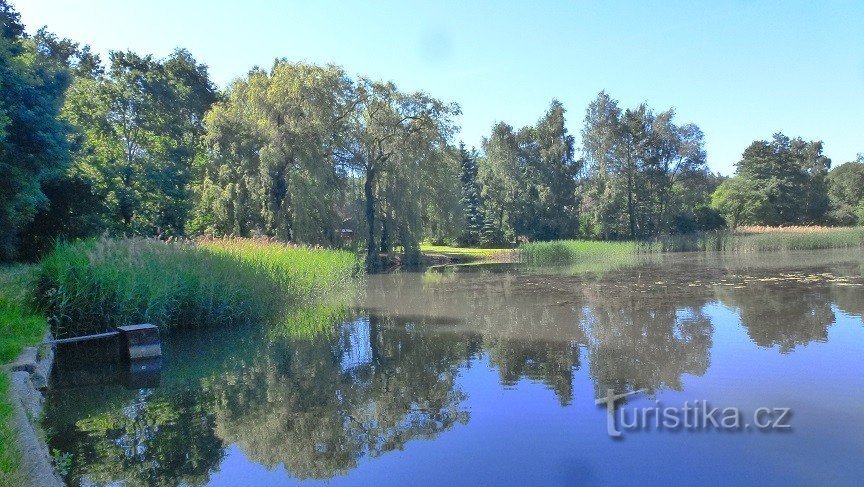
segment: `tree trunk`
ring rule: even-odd
[[[635,231],[635,215],[633,197],[633,181],[632,170],[628,169],[628,183],[627,181],[628,189],[628,207],[629,227],[631,241],[636,239]]]
[[[366,178],[364,185],[365,207],[365,214],[368,228],[367,245],[366,268],[367,272],[372,273],[379,271],[379,261],[375,235],[375,199],[374,190],[376,171],[374,167],[370,167],[367,171]]]

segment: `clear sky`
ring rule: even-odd
[[[139,1],[95,0],[11,0],[31,32],[44,24],[57,34],[90,44],[97,52],[128,49],[164,57],[177,46],[188,48],[199,61],[207,64],[216,83],[224,87],[256,65],[269,68],[274,58],[341,64],[352,74],[391,80],[404,90],[424,90],[443,100],[458,102],[462,108],[460,138],[476,146],[494,123],[501,120],[519,127],[536,121],[555,97],[568,108],[568,127],[578,138],[587,103],[604,88],[626,108],[644,101],[656,109],[677,108],[679,122],[694,122],[704,129],[710,168],[729,174],[744,148],[753,140],[768,138],[775,132],[825,141],[826,153],[837,165],[864,151],[864,1],[745,1],[627,2],[535,1],[514,2],[442,1],[412,2],[159,0]]]

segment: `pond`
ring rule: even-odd
[[[864,251],[771,254],[671,254],[607,267],[535,269],[516,266],[480,266],[369,276],[345,312],[319,313],[331,320],[314,333],[292,333],[271,327],[173,333],[165,338],[162,370],[137,378],[113,372],[57,376],[47,398],[44,426],[68,482],[74,485],[125,485],[452,484],[696,483],[701,481],[770,484],[859,484],[864,474]],[[711,408],[738,411],[740,423],[715,426],[707,417]],[[665,423],[667,413],[680,414],[692,405],[691,422]],[[596,401],[610,393],[631,395],[613,402],[611,422],[607,403]],[[76,364],[59,361],[56,368],[70,371]]]

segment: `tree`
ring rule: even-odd
[[[464,143],[460,143],[459,148],[461,167],[461,176],[462,196],[461,201],[464,212],[464,230],[460,238],[460,244],[468,246],[480,244],[484,223],[478,178],[477,154],[476,150],[469,151],[465,148]]]
[[[451,117],[459,113],[458,105],[448,105],[424,93],[405,94],[398,91],[394,84],[360,79],[352,105],[354,109],[349,128],[349,142],[347,146],[352,170],[363,179],[364,214],[366,226],[366,268],[372,273],[380,268],[378,253],[380,249],[387,250],[391,244],[390,233],[396,232],[408,264],[419,259],[419,243],[422,232],[422,198],[417,198],[426,188],[421,188],[422,173],[442,161],[454,129]]]
[[[523,189],[522,172],[518,158],[518,141],[512,127],[502,122],[495,125],[489,138],[484,138],[482,144],[485,155],[478,162],[478,176],[481,183],[481,197],[484,204],[484,221],[487,228],[484,232],[486,245],[503,243],[514,238],[513,222],[519,211],[519,203],[523,201]]]
[[[321,244],[335,244],[336,204],[338,192],[345,184],[348,157],[343,147],[352,108],[353,84],[341,68],[330,66],[324,67],[278,60],[269,72],[255,70],[233,84],[226,99],[215,105],[206,118],[208,151],[197,193],[196,230],[204,233],[271,236],[279,239]]]
[[[532,240],[545,240],[572,237],[578,232],[578,210],[576,198],[576,179],[581,167],[581,161],[575,158],[574,139],[567,131],[564,118],[565,110],[560,102],[553,100],[544,116],[533,126],[524,127],[517,131],[505,123],[494,125],[491,136],[483,141],[485,157],[480,160],[478,171],[487,218],[492,219],[494,232],[507,238],[522,237]]]
[[[88,175],[93,192],[103,203],[98,210],[103,228],[115,233],[153,235],[184,235],[190,209],[194,165],[204,133],[203,122],[204,115],[216,98],[215,88],[209,80],[206,67],[197,63],[187,51],[177,50],[167,60],[159,60],[129,52],[111,52],[107,73],[90,76],[78,76],[70,89],[63,115],[80,133],[80,143],[74,155],[74,163],[82,174]]]
[[[59,118],[64,127],[68,143],[65,163],[55,171],[45,174],[40,184],[45,200],[38,206],[35,216],[19,233],[19,247],[18,258],[34,260],[51,247],[56,239],[67,239],[83,237],[98,233],[102,229],[97,210],[100,204],[92,189],[91,178],[75,163],[75,156],[81,148],[81,138],[79,132],[68,122],[62,109]],[[67,39],[62,39],[42,28],[32,38],[35,49],[43,59],[49,62],[60,72],[65,71],[73,81],[79,77],[95,77],[102,73],[101,60],[86,47]],[[65,94],[68,101],[69,87]]]
[[[675,112],[671,109],[657,114],[643,103],[635,109],[620,110],[616,101],[602,91],[588,108],[583,129],[583,141],[588,167],[587,195],[588,211],[587,226],[597,237],[606,238],[645,239],[669,232],[672,220],[680,213],[677,196],[689,190],[685,184],[694,180],[688,176],[705,172],[705,156],[703,134],[695,124],[678,125],[674,123]]]
[[[832,161],[823,155],[821,141],[807,142],[800,138],[791,139],[778,132],[771,141],[754,141],[743,153],[742,160],[736,163],[737,171],[735,178],[717,189],[723,193],[713,196],[714,205],[734,225],[779,225],[819,223],[823,221],[828,207],[826,177]]]
[[[18,14],[5,0],[0,0],[0,260],[10,260],[19,254],[20,234],[32,221],[37,212],[47,201],[43,186],[45,182],[62,173],[68,163],[67,126],[58,116],[71,75],[66,67],[40,48],[36,41],[26,35]]]
[[[843,164],[832,169],[828,174],[826,179],[830,204],[830,211],[829,216],[832,223],[840,225],[852,225],[864,223],[864,219],[856,213],[864,208],[864,169],[864,154],[859,154],[857,160]]]

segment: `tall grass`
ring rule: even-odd
[[[523,244],[519,249],[521,261],[534,265],[574,263],[588,259],[596,259],[614,255],[621,256],[636,253],[638,244],[630,242],[594,241],[578,240],[560,240],[545,242],[534,242]]]
[[[201,327],[267,321],[286,311],[288,306],[328,292],[349,281],[358,269],[355,257],[347,252],[285,245],[265,240],[235,239],[218,239],[165,242],[151,239],[135,238],[117,240],[104,238],[73,243],[60,243],[41,263],[40,298],[55,334],[65,336],[101,331],[116,326],[133,323],[151,323],[164,327]]]
[[[716,251],[739,252],[812,250],[844,248],[858,248],[864,246],[864,227],[744,227],[734,232],[726,230],[686,235],[668,236],[660,238],[650,246],[652,251],[666,252],[687,251]]]
[[[526,243],[519,248],[522,261],[532,265],[584,263],[588,261],[599,262],[600,257],[607,258],[629,254],[645,254],[688,251],[721,252],[742,252],[811,250],[864,247],[864,227],[796,227],[792,228],[748,227],[735,232],[723,230],[682,235],[669,235],[645,242],[621,242],[566,240]]]

